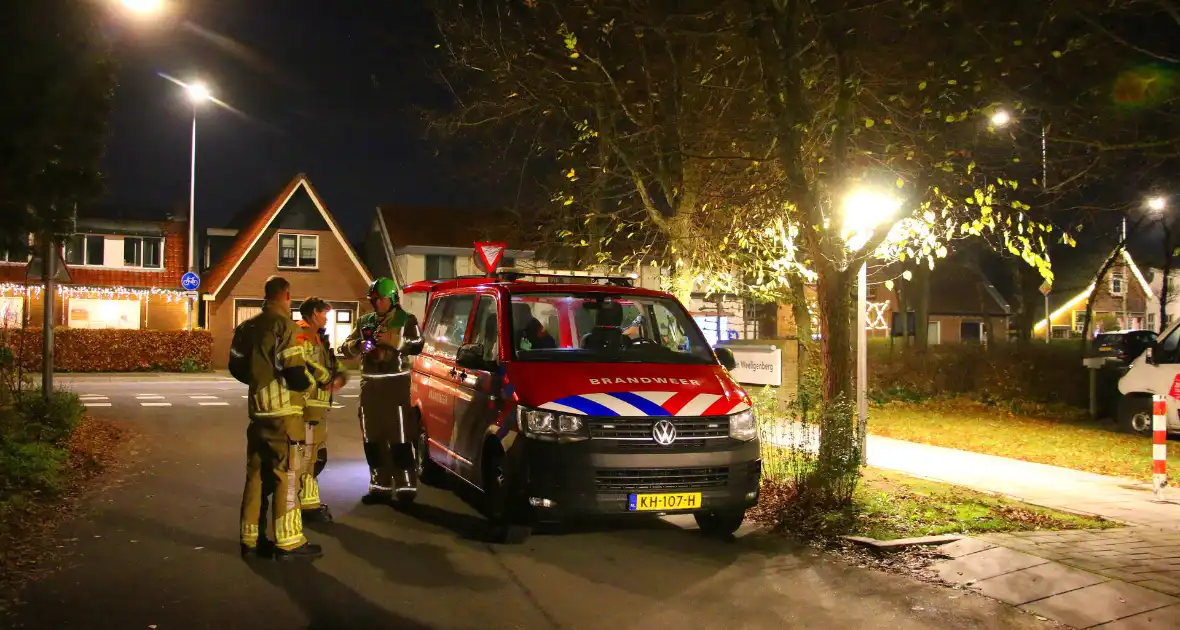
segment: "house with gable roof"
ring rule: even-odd
[[[352,331],[359,316],[372,309],[365,297],[372,277],[306,175],[298,174],[269,202],[254,207],[240,217],[240,227],[209,229],[205,235],[206,269],[202,275],[202,321],[214,338],[214,368],[226,367],[233,330],[240,323],[260,312],[264,302],[263,285],[268,277],[279,274],[291,283],[293,317],[299,319],[298,307],[307,297],[318,296],[331,304],[327,332],[333,348],[337,348]]]

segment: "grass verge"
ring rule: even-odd
[[[759,503],[750,514],[753,519],[804,539],[832,539],[845,535],[865,536],[882,540],[946,534],[973,534],[1044,530],[1097,529],[1115,527],[1116,523],[1100,518],[1081,516],[1031,505],[952,485],[908,476],[900,473],[865,466],[851,505],[840,511],[802,515],[795,508],[791,476],[765,476]],[[764,451],[764,459],[790,458],[790,451],[772,448]]]
[[[870,411],[869,430],[874,435],[1051,465],[1142,481],[1150,481],[1152,465],[1151,439],[1119,433],[1109,424],[1090,421],[1083,412],[1043,406],[1008,407],[984,404],[961,399],[927,401],[921,404],[888,403],[875,407]],[[1180,450],[1173,442],[1169,452],[1169,470],[1180,465]]]

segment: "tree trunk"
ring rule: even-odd
[[[910,339],[908,323],[908,316],[910,304],[910,299],[911,285],[901,286],[899,285],[896,291],[898,306],[898,316],[900,327],[901,336],[903,340],[903,348],[909,348],[910,344]]]
[[[852,275],[846,270],[840,270],[831,265],[824,265],[830,267],[820,272],[817,287],[820,320],[822,333],[821,352],[824,368],[823,389],[823,399],[825,403],[843,397],[850,400],[853,393],[852,335],[854,310],[850,279]]]
[[[916,293],[915,322],[915,346],[920,351],[926,351],[928,347],[929,336],[930,298],[930,288],[931,270],[925,265],[920,264],[916,270],[914,286]]]
[[[1167,307],[1169,295],[1169,282],[1171,273],[1173,258],[1175,251],[1173,247],[1171,229],[1166,223],[1163,228],[1164,234],[1164,257],[1162,273],[1161,289],[1159,299],[1160,312],[1157,332],[1164,332],[1168,320],[1167,315]]]
[[[1017,342],[1021,344],[1026,344],[1031,341],[1033,325],[1035,325],[1034,316],[1036,302],[1030,300],[1028,282],[1025,275],[1030,267],[1019,258],[1004,258],[1013,284],[1011,308],[1014,314],[1016,333],[1015,337]]]

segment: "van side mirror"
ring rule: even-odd
[[[484,370],[488,369],[487,362],[483,359],[484,353],[483,344],[464,344],[458,350],[456,356],[456,363],[459,367],[476,370]]]
[[[722,366],[731,371],[737,368],[737,364],[736,359],[732,351],[728,348],[723,347],[714,349],[714,354]]]
[[[1144,354],[1146,364],[1155,365],[1155,356],[1156,344],[1157,343],[1153,342],[1145,349]]]

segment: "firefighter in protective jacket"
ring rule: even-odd
[[[326,435],[326,417],[332,404],[332,393],[346,383],[345,375],[338,370],[335,353],[325,341],[324,330],[332,307],[319,297],[311,297],[303,301],[300,307],[301,320],[297,323],[301,331],[297,340],[303,352],[309,378],[313,381],[313,387],[305,395],[304,419],[306,424],[306,440],[303,455],[303,468],[300,475],[300,505],[305,522],[316,521],[327,522],[333,520],[327,506],[321,503],[317,478],[327,458]]]
[[[415,354],[421,343],[418,323],[415,317],[401,308],[394,281],[387,277],[377,278],[370,286],[369,299],[375,310],[359,318],[356,328],[342,346],[342,353],[347,357],[363,356],[359,413],[365,454],[370,471],[369,491],[364,500],[369,503],[387,501],[395,495],[401,501],[413,501],[417,492],[416,465],[413,449],[420,432],[418,421],[410,406],[409,394],[410,380],[408,355]]]
[[[320,546],[309,543],[304,535],[298,498],[301,457],[306,431],[303,416],[305,393],[313,386],[308,378],[303,352],[296,340],[299,330],[290,314],[290,284],[282,277],[271,277],[265,284],[266,301],[262,313],[240,324],[235,331],[230,353],[230,369],[235,378],[248,384],[247,475],[243,493],[240,526],[241,553],[244,558],[272,553],[276,559],[313,558],[323,555]],[[271,495],[274,503],[270,511],[275,538],[273,550],[267,542],[261,516]]]

